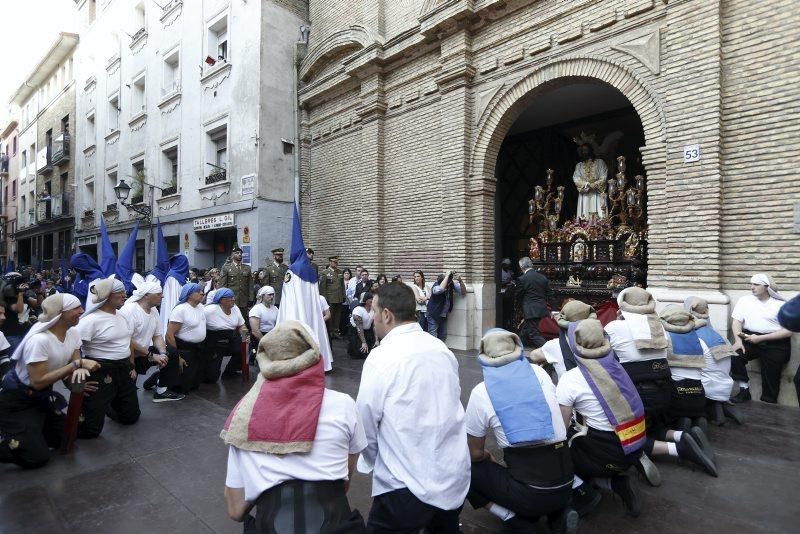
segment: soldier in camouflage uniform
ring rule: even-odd
[[[255,297],[254,289],[251,282],[252,276],[251,266],[242,263],[242,249],[234,245],[230,260],[223,265],[217,285],[218,288],[226,287],[234,291],[236,304],[242,314],[243,317],[247,317],[250,302],[254,301]]]
[[[340,337],[339,326],[341,319],[342,306],[345,296],[343,276],[342,271],[338,269],[338,256],[331,256],[329,259],[329,266],[319,274],[319,289],[320,293],[327,301],[330,307],[331,315],[328,326],[328,332],[335,337]]]
[[[282,293],[282,287],[285,275],[288,270],[288,266],[283,263],[284,249],[282,248],[277,248],[272,250],[274,261],[269,264],[265,269],[266,274],[265,283],[275,289],[275,305],[279,307]]]

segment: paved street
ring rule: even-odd
[[[99,440],[79,441],[75,452],[67,456],[56,456],[45,468],[26,472],[12,466],[0,466],[0,532],[44,534],[74,532],[123,533],[238,533],[242,527],[227,518],[222,497],[226,465],[226,449],[218,435],[226,415],[246,389],[238,380],[225,380],[219,387],[205,386],[182,402],[153,405],[148,392],[141,391],[142,418],[133,427],[122,427],[110,421]],[[740,428],[711,429],[710,436],[716,447],[720,477],[716,480],[697,470],[668,460],[659,462],[665,484],[660,488],[649,488],[639,479],[644,508],[642,517],[633,520],[624,515],[621,502],[607,494],[597,511],[582,523],[581,532],[625,533],[690,532],[715,533],[794,532],[800,519],[795,500],[800,491],[800,479],[797,475],[800,462],[800,411],[796,408],[766,405],[754,400],[745,408],[748,424]],[[343,341],[335,342],[335,373],[328,377],[328,386],[356,397],[362,363],[348,360]],[[461,516],[464,533],[500,532],[500,523],[484,511],[474,511],[467,504]],[[472,353],[459,353],[463,402],[482,375]],[[349,493],[351,505],[366,514],[370,505],[370,483],[368,477],[357,474]]]

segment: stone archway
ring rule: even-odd
[[[631,102],[641,121],[646,143],[641,149],[643,163],[647,170],[649,218],[651,226],[650,239],[658,239],[658,229],[664,227],[665,210],[663,204],[666,175],[665,117],[662,104],[647,86],[626,66],[620,62],[598,57],[582,56],[556,60],[537,69],[498,92],[478,118],[476,139],[471,154],[468,190],[474,202],[472,212],[486,214],[494,212],[494,196],[496,191],[495,166],[502,142],[514,122],[533,100],[556,85],[570,83],[578,79],[595,79],[604,82],[620,91]],[[494,235],[491,221],[471,217],[470,240],[468,244],[468,258],[480,258],[473,267],[473,273],[484,282],[494,283]],[[665,257],[651,254],[648,275],[651,283],[659,279],[667,265]]]

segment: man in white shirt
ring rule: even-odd
[[[230,415],[221,436],[229,447],[225,495],[229,515],[233,520],[256,524],[257,532],[363,532],[363,519],[358,515],[352,516],[346,496],[349,481],[359,453],[368,445],[354,402],[348,395],[325,388],[323,368],[319,347],[308,326],[297,321],[286,320],[266,334],[259,346],[257,357],[260,371],[257,381]],[[258,417],[262,413],[280,414],[281,419]],[[249,512],[255,505],[257,509],[257,520],[252,520]],[[302,518],[305,528],[298,525],[297,518]],[[317,513],[321,505],[324,513]]]
[[[132,331],[132,345],[134,356],[134,364],[138,375],[145,375],[150,366],[155,365],[161,370],[167,363],[166,345],[161,327],[161,321],[158,309],[162,299],[162,293],[161,284],[156,280],[143,282],[133,293],[119,312],[127,321]],[[183,399],[183,395],[168,391],[163,394],[154,393],[154,402],[174,401]],[[152,389],[157,382],[160,373],[156,372],[146,380],[143,386],[146,390]]]
[[[140,415],[131,342],[132,332],[125,318],[117,312],[124,304],[126,297],[124,285],[119,280],[108,278],[96,283],[90,290],[88,309],[82,317],[77,327],[82,341],[84,356],[99,363],[101,368],[90,375],[89,382],[97,382],[98,390],[84,398],[78,433],[80,438],[94,438],[99,436],[103,429],[106,415],[124,425],[136,423]]]
[[[364,426],[368,444],[359,461],[359,471],[373,473],[373,502],[368,521],[368,532],[415,532],[426,527],[430,532],[459,533],[459,513],[470,484],[470,463],[463,409],[461,402],[457,360],[443,342],[423,332],[416,320],[414,292],[405,284],[391,283],[381,286],[374,298],[376,334],[383,340],[369,355],[364,365],[356,404]]]
[[[532,532],[536,530],[535,524],[540,516],[548,516],[552,531],[575,533],[578,526],[578,513],[568,506],[573,482],[573,470],[566,438],[566,429],[556,398],[556,389],[546,371],[525,359],[522,342],[516,334],[495,327],[484,335],[478,360],[482,367],[484,380],[472,389],[465,416],[472,467],[470,489],[467,497],[474,509],[484,507],[503,520],[508,528]],[[485,448],[485,438],[489,431],[493,432],[499,447],[503,449],[506,467],[498,464]]]
[[[751,400],[749,389],[749,377],[746,366],[747,362],[758,359],[760,363],[762,391],[760,401],[776,404],[779,395],[782,370],[789,361],[791,354],[790,331],[780,325],[777,316],[785,300],[774,288],[774,284],[768,275],[760,273],[751,277],[751,295],[744,296],[737,301],[732,314],[732,330],[735,337],[733,348],[742,355],[732,358],[731,366],[731,377],[738,382],[740,390],[731,400],[740,403]]]

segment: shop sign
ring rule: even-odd
[[[193,227],[194,231],[205,231],[236,226],[235,225],[234,218],[234,213],[226,213],[228,214],[223,214],[199,218],[193,220]]]

